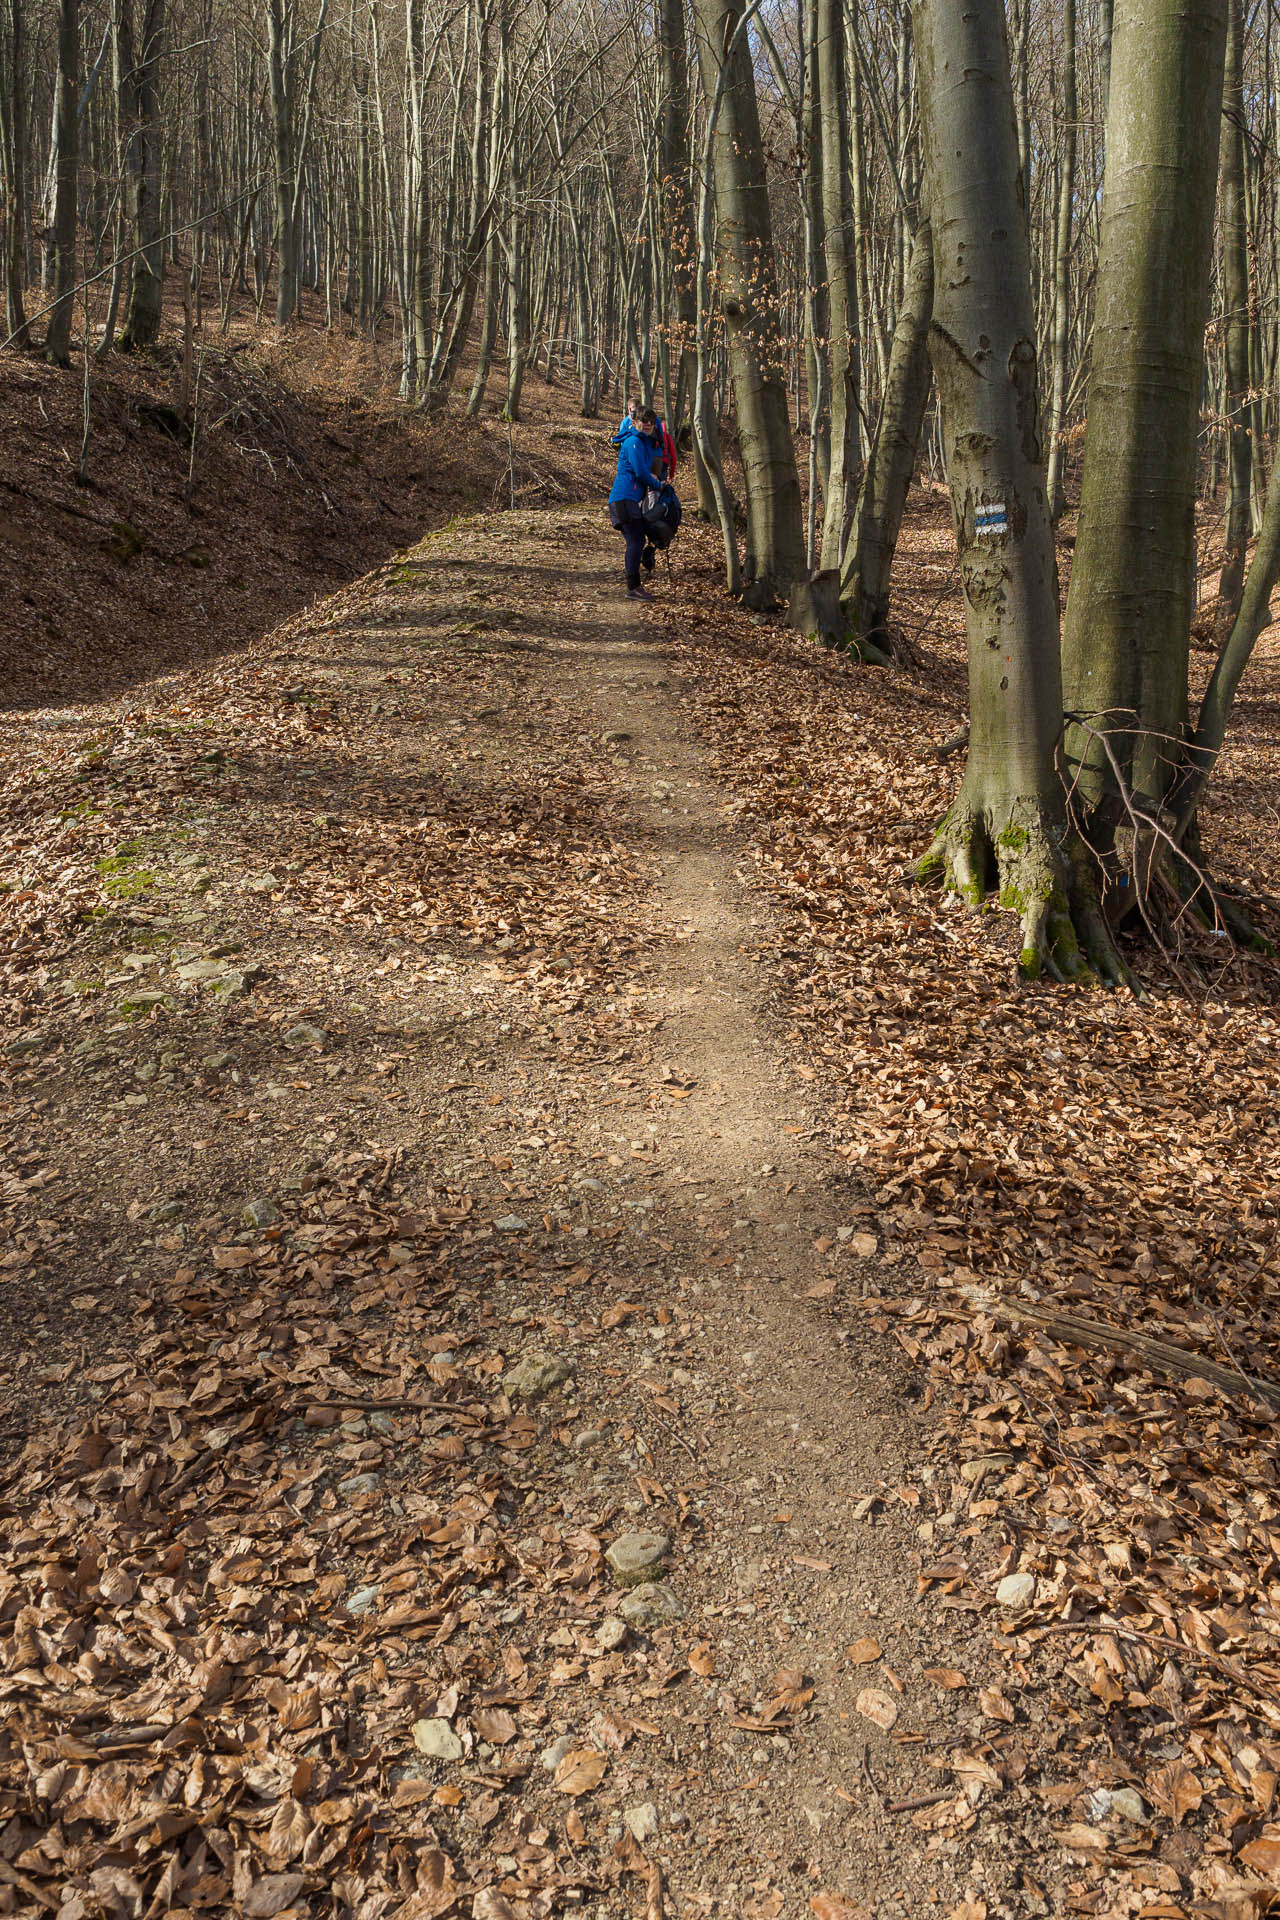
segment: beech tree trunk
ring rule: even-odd
[[[55,130],[56,134],[56,165],[53,227],[54,302],[49,319],[44,350],[47,358],[59,365],[68,364],[75,292],[78,203],[79,128],[77,110],[78,42],[78,0],[59,0]]]
[[[119,344],[124,352],[150,347],[159,333],[163,304],[164,258],[160,214],[160,144],[158,70],[162,52],[163,0],[143,0],[140,43],[135,39],[132,0],[117,0],[116,23],[118,70],[117,84],[122,127],[127,221],[125,229],[134,253],[125,321]]]
[[[1220,643],[1227,638],[1240,605],[1247,548],[1251,531],[1252,451],[1250,392],[1250,289],[1245,196],[1245,132],[1242,64],[1244,28],[1242,0],[1230,0],[1231,14],[1227,36],[1221,140],[1220,220],[1222,236],[1222,272],[1229,488],[1225,555],[1220,577],[1217,632]]]
[[[700,70],[708,103],[719,103],[709,130],[714,181],[720,306],[724,320],[747,494],[748,550],[744,596],[755,605],[771,605],[807,572],[800,489],[783,371],[774,249],[751,50],[747,32],[738,30],[744,11],[742,0],[694,0]]]
[[[1194,605],[1196,455],[1209,285],[1228,0],[1124,0],[1115,10],[1096,310],[1080,524],[1065,624],[1063,676],[1068,715],[1067,764],[1088,838],[1105,861],[1131,800],[1158,807],[1175,780],[1187,731],[1190,624]]]
[[[821,567],[838,568],[848,535],[857,479],[859,381],[856,284],[851,269],[848,183],[849,165],[842,0],[816,0],[818,107],[820,129],[823,230],[830,333],[830,463],[823,524]]]
[[[995,885],[1002,905],[1019,914],[1022,928],[1021,968],[1034,977],[1044,966],[1066,979],[1087,973],[1069,900],[1065,798],[1054,761],[1061,724],[1056,566],[1040,438],[1029,250],[1021,200],[1018,132],[1011,86],[1003,0],[969,0],[962,10],[943,0],[914,0],[915,36],[935,269],[931,353],[943,420],[968,634],[971,727],[967,765],[959,793],[921,867],[976,906]],[[1099,915],[1084,930],[1100,964],[1111,965]]]
[[[917,458],[924,415],[930,388],[929,331],[933,308],[934,267],[931,225],[926,215],[917,226],[905,290],[894,331],[883,398],[842,569],[841,600],[851,638],[891,652],[888,628],[891,572],[907,497]]]

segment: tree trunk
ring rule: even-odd
[[[976,906],[995,883],[1001,904],[1020,915],[1022,971],[1076,977],[1086,972],[1069,901],[1065,799],[1054,761],[1061,724],[1056,566],[1039,435],[1034,318],[1003,0],[972,0],[961,10],[942,0],[914,0],[915,37],[935,266],[931,352],[943,418],[968,634],[971,727],[967,765],[960,790],[921,867]],[[1099,915],[1091,929],[1105,947]]]
[[[799,483],[782,367],[774,249],[751,51],[747,32],[738,30],[745,14],[741,0],[694,0],[698,50],[705,94],[710,105],[708,133],[715,188],[720,307],[725,323],[746,486],[749,548],[745,594],[753,604],[770,605],[807,571]]]
[[[1130,0],[1117,11],[1112,41],[1111,92],[1080,527],[1066,616],[1062,674],[1068,711],[1067,758],[1077,808],[1091,843],[1106,863],[1131,796],[1158,805],[1173,783],[1187,728],[1189,633],[1194,603],[1196,459],[1218,154],[1205,129],[1219,127],[1228,0]]]
[[[295,159],[293,137],[293,91],[289,69],[291,49],[286,46],[286,23],[285,0],[267,0],[268,56],[275,166],[276,240],[278,267],[276,322],[283,327],[293,319],[297,304],[297,257],[294,212]]]
[[[77,204],[79,145],[77,106],[78,44],[78,0],[59,0],[56,96],[56,167],[53,227],[54,297],[44,348],[46,357],[58,365],[69,365],[76,271]]]
[[[817,0],[817,57],[824,248],[828,293],[830,344],[830,463],[823,524],[821,564],[824,569],[838,567],[847,539],[854,498],[857,460],[859,383],[856,292],[849,245],[849,209],[847,185],[850,165],[847,118],[842,0]]]
[[[1230,19],[1227,36],[1220,157],[1225,372],[1229,487],[1225,554],[1219,582],[1216,629],[1220,646],[1226,640],[1240,606],[1247,548],[1251,532],[1252,444],[1250,409],[1250,291],[1245,196],[1245,104],[1242,72],[1244,27],[1242,0],[1230,0]]]
[[[849,632],[856,641],[867,641],[885,653],[892,650],[888,627],[890,577],[905,505],[916,462],[931,377],[928,345],[933,306],[934,265],[931,225],[926,215],[917,227],[904,298],[895,327],[884,393],[842,572],[841,597]]]
[[[9,46],[10,68],[7,87],[0,87],[0,154],[3,164],[3,220],[0,226],[0,247],[5,299],[5,330],[10,344],[24,349],[31,343],[24,305],[24,257],[23,232],[26,213],[26,162],[25,61],[23,0],[9,0]]]
[[[659,0],[659,49],[661,66],[662,114],[660,130],[662,234],[675,300],[680,371],[677,392],[692,401],[696,379],[697,291],[691,194],[692,178],[688,131],[689,97],[684,0]],[[695,436],[694,463],[699,518],[715,522],[716,504],[711,478]],[[681,421],[678,407],[669,427],[677,434]],[[718,462],[718,423],[710,423],[717,442],[715,456]]]
[[[1054,251],[1053,264],[1054,288],[1051,342],[1051,400],[1049,421],[1048,488],[1051,516],[1056,525],[1065,508],[1063,431],[1065,416],[1070,335],[1070,309],[1072,230],[1075,190],[1077,99],[1076,76],[1076,23],[1075,0],[1063,0],[1062,110],[1061,119],[1061,169],[1053,238]]]
[[[125,320],[119,344],[124,353],[153,345],[161,326],[164,279],[164,256],[160,218],[160,147],[158,75],[163,33],[163,0],[143,0],[140,47],[134,40],[132,0],[116,0],[119,110],[122,124],[127,227],[134,255]]]

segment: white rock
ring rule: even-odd
[[[999,1605],[1015,1610],[1022,1609],[1031,1605],[1035,1597],[1036,1583],[1034,1576],[1024,1571],[1008,1575],[1002,1579],[996,1589],[996,1598]]]
[[[463,1757],[463,1743],[448,1721],[442,1718],[417,1720],[412,1727],[412,1735],[416,1746],[425,1756],[446,1762],[456,1762]]]
[[[624,1819],[627,1828],[635,1840],[640,1843],[655,1837],[658,1831],[658,1813],[655,1803],[647,1802],[625,1810]]]

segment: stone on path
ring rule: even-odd
[[[666,1626],[682,1618],[684,1609],[677,1597],[667,1586],[650,1583],[633,1588],[621,1602],[620,1612],[628,1625],[637,1630]]]
[[[503,1377],[503,1386],[509,1396],[526,1399],[536,1399],[565,1383],[573,1374],[573,1365],[561,1356],[552,1355],[540,1350],[529,1350]]]
[[[627,1639],[629,1630],[626,1621],[619,1616],[613,1615],[606,1618],[596,1630],[596,1640],[605,1652],[618,1650]]]
[[[628,1830],[637,1843],[642,1843],[657,1836],[659,1822],[657,1806],[652,1802],[645,1802],[624,1811],[624,1821]]]
[[[421,1719],[413,1724],[412,1735],[418,1750],[428,1757],[445,1762],[456,1762],[462,1758],[464,1752],[463,1743],[448,1721],[442,1718]]]
[[[609,1547],[604,1556],[618,1584],[627,1587],[636,1587],[653,1580],[660,1573],[671,1546],[670,1536],[659,1530],[622,1534]]]
[[[1029,1606],[1034,1599],[1036,1584],[1034,1576],[1025,1572],[1018,1572],[1005,1576],[996,1588],[996,1599],[999,1604],[1010,1609],[1020,1609]]]
[[[281,1211],[270,1199],[260,1198],[248,1202],[242,1210],[241,1218],[245,1228],[256,1229],[264,1229],[279,1223],[283,1218]]]
[[[295,1048],[311,1045],[323,1048],[327,1044],[328,1036],[326,1031],[306,1022],[299,1022],[286,1030],[283,1036],[284,1045]]]

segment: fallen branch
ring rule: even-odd
[[[1272,1411],[1280,1411],[1280,1388],[1246,1377],[1238,1368],[1225,1366],[1200,1355],[1151,1336],[1082,1317],[991,1297],[970,1302],[971,1311],[986,1313],[998,1319],[1040,1327],[1064,1343],[1089,1349],[1133,1354],[1152,1372],[1175,1373],[1206,1380],[1228,1395],[1240,1395],[1242,1389],[1265,1404]]]

